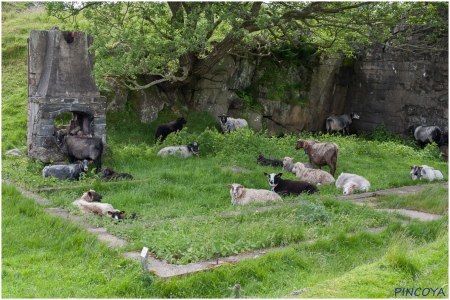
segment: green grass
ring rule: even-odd
[[[178,107],[188,122],[180,133],[170,135],[162,145],[154,145],[154,132],[158,124],[174,120],[178,116],[170,110],[161,111],[158,120],[148,124],[141,124],[130,106],[120,113],[107,112],[107,142],[109,146],[103,157],[104,165],[134,175],[135,181],[104,182],[92,170],[79,182],[62,182],[49,178],[41,178],[43,163],[23,157],[6,156],[4,150],[15,148],[26,151],[27,90],[26,85],[26,40],[31,29],[70,28],[70,24],[62,24],[39,11],[27,11],[28,2],[2,4],[2,179],[11,182],[2,186],[2,298],[229,298],[237,281],[242,285],[241,297],[280,298],[304,287],[310,288],[301,297],[393,297],[393,289],[400,286],[439,287],[448,282],[448,216],[448,187],[431,187],[416,195],[378,197],[379,207],[415,209],[445,215],[442,219],[430,222],[410,221],[403,227],[398,216],[336,199],[342,193],[334,185],[320,186],[320,195],[285,197],[280,204],[252,204],[240,207],[231,206],[228,184],[236,182],[250,188],[268,189],[267,180],[263,172],[283,172],[279,169],[255,164],[257,154],[281,159],[285,156],[294,157],[296,161],[307,162],[306,156],[293,148],[298,138],[337,142],[340,149],[336,178],[342,171],[364,175],[371,183],[371,191],[409,185],[427,185],[426,181],[411,181],[408,168],[414,164],[426,164],[442,171],[448,180],[448,164],[439,160],[437,145],[430,145],[423,150],[398,140],[381,130],[372,136],[348,136],[305,133],[269,139],[266,132],[256,133],[251,130],[221,134],[216,118],[205,112],[186,111]],[[43,207],[61,207],[80,214],[70,203],[91,187],[104,196],[103,200],[129,213],[136,212],[140,218],[116,224],[107,219],[84,215],[88,222],[128,241],[128,245],[120,249],[110,249],[80,226],[50,215],[32,200],[21,196],[14,186],[30,189],[53,187],[66,187],[50,192],[39,192],[52,203]],[[123,258],[123,251],[140,251],[144,245],[158,256],[180,265],[214,257],[216,251],[225,256],[268,247],[285,246],[284,250],[278,250],[263,256],[199,273],[163,280],[152,274],[143,274],[139,263]],[[159,158],[156,154],[164,146],[194,142],[200,142],[200,156],[184,160],[178,157]],[[235,165],[245,168],[251,172],[234,172],[225,168]],[[386,227],[380,234],[371,234],[364,231],[374,227]],[[283,178],[295,180],[295,175],[284,172]]]

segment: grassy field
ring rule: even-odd
[[[448,164],[441,161],[436,144],[420,149],[409,142],[403,142],[381,129],[376,134],[361,137],[304,133],[277,138],[268,138],[267,134],[244,130],[227,135],[221,134],[215,118],[204,112],[183,112],[188,124],[179,134],[170,135],[163,145],[153,145],[153,135],[157,124],[172,120],[177,116],[168,110],[161,113],[158,120],[150,124],[141,124],[130,107],[119,113],[107,113],[107,137],[108,149],[103,158],[104,165],[133,175],[135,179],[130,181],[104,182],[92,170],[79,182],[65,182],[41,177],[42,163],[27,158],[4,155],[4,151],[13,148],[26,149],[26,39],[31,29],[47,29],[53,26],[67,26],[45,16],[44,12],[27,10],[27,4],[2,5],[2,178],[12,184],[2,184],[2,298],[227,298],[232,296],[234,284],[241,283],[241,297],[280,298],[300,289],[308,289],[297,297],[328,298],[393,298],[396,288],[444,288],[444,298],[448,297],[448,187],[427,187],[424,192],[413,195],[377,197],[379,208],[408,208],[444,215],[442,219],[426,223],[335,199],[342,192],[333,185],[319,186],[320,194],[296,197],[284,197],[282,203],[268,204],[271,210],[262,210],[262,203],[239,207],[233,206],[227,185],[236,182],[250,188],[268,189],[267,179],[263,173],[282,172],[281,168],[264,167],[256,164],[256,156],[261,153],[267,157],[294,157],[296,161],[307,162],[307,156],[293,148],[298,138],[337,142],[340,149],[336,175],[347,172],[363,175],[371,182],[371,191],[410,185],[427,185],[427,182],[411,181],[408,168],[414,164],[426,164],[440,170],[448,181]],[[88,221],[127,241],[128,245],[122,249],[110,249],[80,226],[50,215],[39,205],[19,193],[15,186],[32,189],[52,202],[46,207],[62,207],[76,214],[80,214],[70,203],[91,187],[103,195],[103,201],[129,213],[136,212],[139,218],[117,224],[108,219],[85,215]],[[204,272],[163,280],[152,274],[143,273],[139,263],[122,257],[124,251],[139,251],[145,245],[154,254],[173,263],[185,264],[215,257],[215,251],[224,256],[268,247],[285,246],[283,250]],[[158,158],[157,152],[166,145],[185,144],[194,141],[200,142],[200,156],[184,160],[179,157]],[[249,172],[234,172],[228,168],[235,165],[244,168]],[[386,228],[378,234],[368,233],[367,228]],[[283,173],[284,178],[295,179],[294,174]],[[52,191],[37,191],[49,187],[59,188]]]

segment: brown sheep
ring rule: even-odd
[[[300,148],[304,149],[309,158],[309,162],[319,166],[319,170],[323,166],[328,165],[330,169],[330,174],[334,177],[336,169],[336,165],[338,157],[338,147],[336,143],[328,142],[321,142],[314,140],[298,140],[296,144],[296,150],[300,149]]]

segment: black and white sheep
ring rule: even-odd
[[[409,128],[409,132],[413,134],[414,138],[419,144],[422,148],[428,143],[432,143],[434,142],[439,145],[440,143],[442,133],[440,128],[437,126],[431,126],[419,125],[415,124],[417,125],[411,125]]]
[[[358,190],[367,191],[370,189],[370,182],[366,179],[363,177],[359,175],[347,173],[341,173],[337,180],[335,184],[337,188],[339,188],[343,190],[343,195],[348,195],[352,194],[354,190]]]
[[[353,112],[352,113],[340,115],[335,115],[331,116],[326,119],[326,125],[327,133],[331,133],[334,131],[338,131],[342,130],[344,136],[346,131],[348,135],[349,133],[349,127],[352,122],[353,119],[359,119],[360,117],[359,115]]]
[[[224,133],[237,130],[248,126],[248,124],[246,120],[245,119],[235,118],[230,117],[223,114],[217,117],[220,118],[220,122],[222,130]]]
[[[264,202],[277,201],[282,200],[280,196],[275,192],[267,190],[261,189],[253,189],[245,188],[241,184],[234,183],[227,186],[230,188],[231,201],[232,205],[238,204],[239,205],[243,205],[252,202]]]
[[[75,136],[71,136],[61,132],[57,132],[56,137],[56,142],[58,146],[63,154],[67,155],[69,162],[72,163],[76,160],[82,160],[86,159],[94,162],[96,169],[96,173],[100,172],[101,166],[101,162],[103,151],[103,143],[101,139],[93,138],[88,138]]]
[[[42,178],[50,177],[54,177],[60,180],[67,180],[65,179],[74,180],[79,180],[81,174],[88,171],[89,164],[89,160],[83,160],[78,163],[79,164],[59,165],[47,166],[43,168],[42,173]]]
[[[102,178],[107,180],[124,179],[133,179],[133,176],[129,174],[125,173],[121,173],[115,172],[112,168],[106,167],[104,167],[101,169],[102,173]]]
[[[188,123],[187,122],[183,117],[181,117],[176,120],[168,123],[160,124],[157,128],[155,132],[155,143],[159,141],[157,140],[161,137],[160,142],[163,142],[170,133],[175,132],[182,130],[184,124]]]
[[[298,195],[301,193],[318,193],[319,191],[317,187],[310,183],[303,181],[285,180],[281,178],[282,173],[275,174],[275,173],[268,174],[267,172],[263,174],[268,178],[268,182],[270,187],[270,190],[275,192],[279,194],[287,195],[288,196],[292,194],[294,195]]]
[[[443,179],[443,175],[439,170],[435,170],[435,169],[426,165],[419,166],[413,165],[411,168],[410,175],[413,180],[420,179],[418,180],[427,179],[431,181],[435,179]]]
[[[171,146],[165,147],[160,150],[157,155],[161,157],[164,157],[168,155],[175,155],[179,154],[182,158],[186,158],[194,155],[198,157],[199,155],[199,146],[200,144],[196,142],[187,145],[175,146]]]
[[[257,164],[263,165],[264,166],[268,166],[279,167],[283,166],[283,162],[281,160],[275,159],[269,159],[264,157],[263,155],[259,154],[257,157]]]

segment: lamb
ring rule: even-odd
[[[353,119],[358,119],[361,117],[360,116],[353,112],[348,114],[338,115],[331,116],[326,119],[326,125],[327,133],[331,133],[334,131],[338,131],[342,130],[344,136],[346,131],[348,136],[349,132],[349,127],[352,122]]]
[[[182,130],[184,124],[188,123],[187,122],[183,117],[181,117],[176,120],[168,123],[160,124],[157,128],[155,134],[155,142],[156,144],[158,140],[161,136],[161,138],[160,142],[163,142],[170,133],[175,132]]]
[[[56,143],[60,149],[63,154],[67,155],[70,163],[74,163],[75,159],[82,160],[86,159],[94,162],[96,166],[96,173],[98,173],[101,168],[101,161],[103,150],[103,143],[101,139],[93,138],[88,138],[75,136],[71,136],[59,131],[56,135]]]
[[[442,133],[439,127],[437,126],[414,125],[413,125],[409,127],[409,131],[413,134],[415,139],[419,144],[422,148],[428,143],[432,143],[434,142],[439,145],[440,143]]]
[[[231,201],[232,205],[238,204],[239,205],[243,205],[252,202],[263,202],[278,201],[282,199],[276,192],[260,189],[251,189],[245,188],[241,184],[234,183],[227,186],[230,188]]]
[[[352,194],[354,190],[358,190],[367,191],[370,189],[370,182],[366,179],[363,177],[359,175],[347,173],[341,173],[337,180],[336,181],[336,187],[339,188],[343,189],[343,195],[348,195]]]
[[[283,170],[284,170],[288,172],[296,174],[292,170],[294,166],[293,158],[288,157],[284,157],[283,162]],[[317,169],[310,163],[303,163],[303,164],[306,168],[313,169]]]
[[[307,140],[309,141],[302,140],[298,140],[295,149],[297,150],[303,148],[305,152],[309,158],[309,162],[319,166],[319,170],[323,166],[328,165],[330,169],[330,174],[334,177],[338,155],[339,148],[338,148],[337,144],[330,142],[321,142],[314,140]]]
[[[264,166],[268,166],[270,165],[274,167],[283,166],[283,162],[281,160],[275,159],[269,159],[264,157],[263,155],[259,154],[257,157],[257,164],[260,164]]]
[[[129,174],[125,173],[120,173],[116,172],[112,169],[108,167],[104,167],[101,169],[102,173],[102,178],[107,180],[120,179],[133,179],[133,176]]]
[[[310,183],[325,184],[329,184],[335,182],[335,181],[334,177],[330,174],[322,170],[318,169],[312,169],[306,168],[304,164],[300,162],[296,162],[292,168],[292,172],[296,174],[296,177],[300,178],[302,180]]]
[[[418,178],[420,179],[418,180],[427,179],[431,181],[435,179],[443,179],[443,175],[442,174],[439,170],[435,170],[435,169],[426,165],[422,165],[421,167],[414,165],[411,168],[410,175],[413,180],[415,180]]]
[[[237,130],[248,126],[247,120],[243,119],[234,118],[224,115],[225,114],[218,116],[220,118],[221,126],[222,130],[224,133]]]
[[[298,195],[301,193],[318,193],[319,191],[317,187],[307,182],[303,181],[283,180],[281,177],[282,173],[277,174],[273,173],[269,174],[265,172],[264,174],[268,179],[269,186],[271,187],[271,191],[273,191],[279,194],[287,195],[288,196],[292,194],[294,195]]]
[[[161,157],[164,157],[168,155],[173,155],[180,154],[182,158],[187,158],[194,155],[198,157],[199,157],[199,149],[198,149],[200,144],[196,142],[187,145],[175,146],[170,146],[163,148],[159,151],[157,155]]]
[[[45,178],[51,176],[61,180],[69,179],[70,180],[79,180],[81,174],[88,171],[89,163],[91,163],[87,160],[83,160],[78,163],[79,164],[59,165],[47,166],[43,168],[42,173],[42,177]]]

